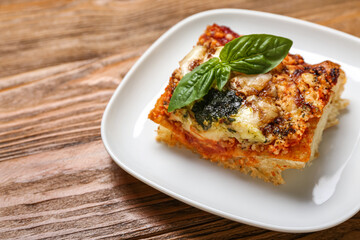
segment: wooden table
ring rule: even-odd
[[[132,177],[117,166],[108,155],[101,141],[100,130],[101,117],[109,99],[129,69],[150,45],[162,34],[177,22],[192,14],[205,10],[217,8],[242,8],[276,13],[310,21],[337,29],[360,37],[360,1],[293,0],[289,1],[225,1],[211,0],[198,2],[193,0],[167,1],[136,0],[132,1],[83,0],[79,1],[65,0],[1,0],[0,5],[0,239],[81,238],[164,238],[224,238],[289,239],[299,238],[304,239],[360,239],[360,213],[337,227],[315,233],[291,234],[269,231],[224,219],[189,206],[163,194]]]

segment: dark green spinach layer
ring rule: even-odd
[[[208,130],[211,126],[212,122],[220,121],[220,119],[224,121],[229,123],[233,120],[229,116],[236,113],[240,107],[243,100],[241,97],[237,96],[233,90],[220,91],[216,89],[212,88],[203,98],[194,104],[191,110],[194,114],[195,118],[199,125],[201,125],[204,130]]]

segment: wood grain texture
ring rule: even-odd
[[[102,0],[56,1],[48,0],[26,1],[0,1],[0,54],[1,58],[0,71],[0,76],[7,76],[49,66],[76,61],[90,59],[112,55],[135,49],[145,49],[164,32],[177,22],[188,16],[201,11],[217,8],[239,8],[263,11],[290,16],[321,24],[359,36],[360,19],[359,14],[360,4],[358,0],[346,1],[337,0],[309,1],[298,0],[288,1],[277,0],[249,1],[239,1],[231,0],[221,3],[217,0],[199,1],[184,0],[174,1],[154,1],[150,0],[138,1],[112,1]]]
[[[198,238],[261,239],[360,239],[360,213],[336,227],[315,233],[291,234],[270,231],[238,223],[212,215],[175,200],[140,182],[115,165],[105,150],[101,141],[100,130],[101,117],[108,101],[116,88],[133,64],[158,37],[177,22],[194,13],[215,8],[242,8],[270,12],[295,17],[328,26],[360,37],[360,1],[303,1],[299,0],[289,1],[227,1],[223,3],[214,0],[202,1],[156,1],[58,0],[1,0],[0,5],[0,239],[99,239],[103,238],[142,239]]]

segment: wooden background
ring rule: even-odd
[[[29,239],[52,238],[60,239],[89,238],[130,238],[134,239],[147,238],[159,239],[178,238],[234,238],[279,239],[360,239],[360,212],[339,226],[323,231],[313,233],[293,234],[274,232],[230,221],[202,211],[175,200],[140,182],[115,165],[105,150],[100,137],[100,123],[105,106],[116,88],[132,65],[157,38],[177,22],[192,14],[205,10],[217,8],[239,8],[265,11],[295,17],[334,28],[360,37],[360,1],[293,0],[289,1],[227,1],[211,0],[205,1],[183,0],[179,1],[121,0],[117,1],[91,0],[0,0],[0,239]]]

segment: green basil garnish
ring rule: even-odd
[[[220,60],[229,64],[232,70],[235,71],[247,74],[259,74],[268,72],[278,65],[286,56],[292,45],[292,41],[286,38],[264,34],[254,34],[250,35],[246,35],[238,38],[226,44],[220,53]]]
[[[183,77],[175,89],[171,98],[168,108],[168,112],[184,107],[206,95],[216,79],[217,89],[222,90],[228,81],[231,71],[241,72],[247,74],[259,74],[268,72],[279,64],[287,55],[292,45],[292,40],[278,36],[263,34],[253,34],[239,37],[226,44],[220,53],[219,58],[215,57],[202,64]]]
[[[186,74],[180,81],[174,91],[168,107],[169,112],[187,105],[201,98],[207,94],[215,78],[215,67],[219,62],[219,58],[211,58],[211,59],[197,67],[192,71]]]
[[[217,82],[217,86],[219,90],[222,90],[223,88],[226,84],[227,83],[230,76],[231,71],[231,67],[225,64],[221,64],[220,62],[215,68],[215,78]]]

